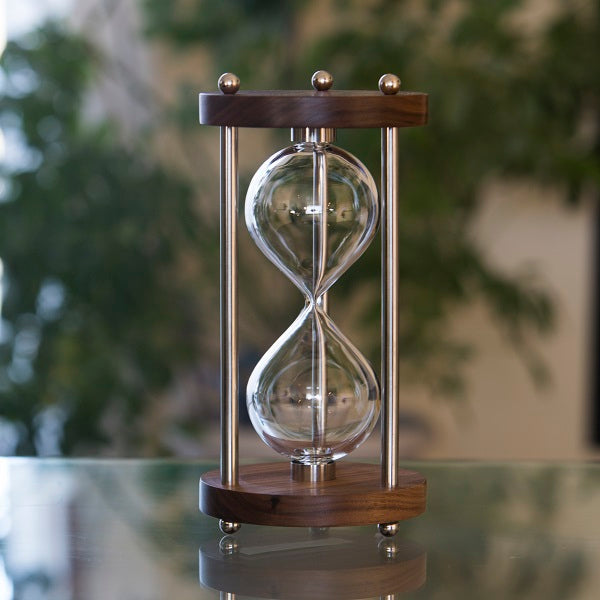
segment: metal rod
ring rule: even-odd
[[[320,206],[319,233],[319,286],[323,283],[326,273],[328,257],[327,255],[328,239],[327,221],[328,215],[327,172],[327,158],[324,148],[319,148],[316,156],[318,177],[316,182],[317,202]],[[320,400],[319,428],[321,436],[320,446],[324,451],[326,444],[327,410],[328,394],[327,365],[327,346],[322,324],[319,320],[318,332],[319,336],[319,378]],[[328,309],[327,291],[321,295],[321,306],[324,312]]]
[[[220,240],[221,262],[221,305],[220,309],[221,329],[221,480],[224,485],[236,485],[238,481],[238,308],[237,281],[237,213],[238,191],[238,128],[226,126],[220,129],[221,161],[221,225]]]
[[[388,488],[396,487],[398,482],[399,442],[398,438],[399,430],[399,290],[398,263],[399,256],[398,241],[398,127],[382,128],[382,153],[381,160],[382,174],[381,187],[382,205],[381,209],[382,221],[381,233],[382,237],[382,423],[382,485]]]
[[[317,365],[316,382],[313,375],[313,446],[324,450],[326,444],[327,406],[328,395],[327,368],[327,347],[318,307],[324,311],[327,311],[327,293],[318,295],[318,291],[323,282],[327,266],[327,211],[328,207],[327,184],[327,157],[324,149],[316,144],[313,153],[313,196],[314,214],[313,237],[313,303],[314,318],[313,367],[316,358]]]

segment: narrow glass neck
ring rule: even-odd
[[[318,309],[323,312],[328,312],[328,291],[321,292],[319,296],[315,298],[313,294],[309,290],[305,288],[303,291],[305,304],[303,310],[308,310],[313,311]]]

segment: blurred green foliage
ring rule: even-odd
[[[118,146],[115,132],[105,125],[91,125],[82,119],[83,96],[93,71],[95,55],[86,43],[51,24],[20,42],[9,42],[2,58],[5,88],[0,117],[9,141],[17,134],[22,163],[4,167],[5,197],[0,207],[0,255],[5,267],[0,379],[0,415],[18,427],[17,453],[94,451],[111,441],[109,434],[124,437],[133,453],[143,438],[141,414],[153,394],[163,391],[172,381],[175,368],[195,357],[202,316],[195,311],[194,298],[198,290],[177,273],[184,252],[200,253],[203,227],[193,209],[190,185],[166,173],[148,154]],[[60,448],[46,448],[53,438],[61,439]],[[103,421],[111,415],[110,429]]]
[[[397,72],[407,88],[430,93],[430,125],[402,131],[401,189],[402,381],[425,386],[446,399],[465,394],[461,368],[474,349],[447,334],[448,315],[455,306],[483,299],[537,382],[546,377],[535,350],[535,334],[549,330],[554,315],[549,297],[531,274],[504,274],[491,265],[468,231],[481,201],[481,188],[493,178],[524,177],[563,189],[566,202],[576,203],[584,192],[597,191],[600,175],[600,60],[600,11],[597,1],[565,5],[535,26],[520,26],[519,15],[525,4],[519,0],[406,2],[395,0],[350,0],[278,2],[271,0],[143,1],[148,36],[186,57],[198,51],[209,57],[205,80],[215,80],[222,71],[237,72],[244,88],[306,88],[310,74],[319,67],[332,71],[338,89],[374,89],[380,73]],[[1,60],[4,98],[0,110],[0,124],[20,140],[22,165],[2,167],[3,201],[0,205],[0,256],[5,266],[0,351],[0,438],[9,423],[17,427],[16,453],[39,452],[48,426],[59,429],[60,452],[96,452],[111,443],[116,431],[132,455],[145,443],[144,417],[149,401],[172,387],[182,369],[192,369],[207,356],[201,340],[217,316],[198,310],[198,297],[215,294],[216,280],[199,277],[216,255],[217,231],[197,215],[198,179],[168,172],[154,156],[150,139],[140,139],[133,149],[124,147],[110,125],[94,126],[84,120],[85,92],[103,63],[96,48],[53,25],[24,40],[9,43]],[[376,243],[332,292],[333,313],[362,283],[378,282],[379,254]],[[168,107],[182,140],[198,137],[196,81],[183,82],[180,104]],[[340,143],[378,173],[379,141],[373,131],[341,132]],[[288,323],[289,310],[267,304],[251,290],[243,298],[275,340]],[[363,325],[372,331],[372,347],[363,349],[377,361],[379,307],[375,291]],[[151,452],[168,452],[158,444]]]

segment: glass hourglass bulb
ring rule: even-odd
[[[259,168],[251,182],[247,193],[245,215],[250,234],[264,254],[293,281],[305,296],[305,305],[299,316],[259,361],[248,382],[247,401],[250,417],[256,431],[267,444],[293,461],[311,465],[323,464],[344,456],[357,447],[372,431],[379,414],[380,397],[377,379],[369,363],[336,326],[326,312],[328,289],[362,253],[375,234],[379,213],[375,183],[366,168],[352,155],[328,143],[300,142],[276,153]]]
[[[366,167],[352,155],[333,145],[303,142],[281,150],[262,164],[251,181],[246,197],[245,217],[248,229],[254,241],[267,257],[277,266],[299,287],[303,294],[318,297],[362,254],[375,234],[379,215],[376,186]],[[316,231],[322,222],[317,186],[319,159],[325,159],[327,175],[327,246],[324,253],[327,261],[326,272],[319,284],[315,286],[315,272],[318,262],[318,235]]]

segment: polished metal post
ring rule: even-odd
[[[388,488],[396,487],[398,483],[399,436],[399,287],[398,264],[399,255],[398,206],[398,127],[387,127],[382,129],[382,148],[381,161],[382,175],[381,184],[382,206],[381,210],[382,262],[382,485]],[[400,80],[392,75],[384,75],[379,82],[380,90],[385,94],[397,93],[400,87]]]
[[[382,308],[382,482],[385,487],[392,488],[397,485],[399,450],[398,438],[399,418],[399,367],[398,344],[399,329],[398,300],[398,235],[397,158],[398,129],[394,127],[382,129]]]
[[[221,372],[221,479],[223,484],[232,486],[238,483],[238,307],[237,282],[237,215],[238,193],[238,127],[225,126],[220,128],[221,164],[221,183],[220,192],[221,200],[220,263],[221,293],[220,322]],[[219,80],[219,86],[222,92],[230,95],[239,89],[239,79],[231,74],[224,74]]]
[[[238,309],[237,286],[237,200],[238,196],[237,179],[238,131],[236,127],[221,127],[221,313],[221,474],[222,484],[235,485],[238,481]]]
[[[314,290],[323,283],[327,266],[327,240],[328,236],[327,223],[328,198],[327,193],[327,159],[324,149],[317,146],[313,153],[314,166],[313,185],[313,202],[316,210],[315,219],[318,231],[314,238],[314,245],[317,252],[312,254],[317,263],[315,267],[316,275],[313,279]],[[313,438],[319,448],[326,448],[327,406],[327,392],[328,388],[327,375],[327,345],[322,324],[319,319],[315,305],[315,326],[318,369],[318,386],[319,392],[318,405],[315,416],[316,420]],[[327,293],[323,293],[320,299],[321,307],[325,313],[328,307]]]

